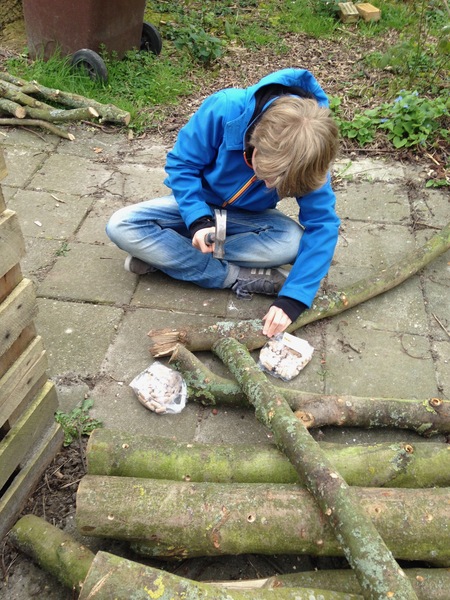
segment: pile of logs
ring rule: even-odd
[[[103,104],[96,101],[73,93],[65,92],[43,86],[36,81],[29,81],[13,76],[6,72],[0,72],[0,126],[33,126],[45,129],[61,137],[71,140],[75,139],[74,135],[57,124],[86,120],[91,121],[95,119],[101,122],[111,122],[123,125],[128,125],[130,121],[130,114],[111,104]]]
[[[78,487],[76,517],[78,531],[85,536],[126,540],[137,555],[158,560],[251,553],[329,556],[345,556],[352,570],[288,575],[243,584],[253,589],[230,589],[229,584],[198,583],[103,552],[94,555],[51,526],[29,515],[20,520],[10,533],[14,543],[69,586],[80,591],[80,599],[140,598],[237,600],[244,599],[373,600],[448,600],[450,579],[450,445],[440,442],[379,444],[349,448],[318,443],[307,429],[321,424],[409,428],[421,434],[450,433],[450,401],[440,399],[410,400],[318,397],[300,392],[289,392],[272,384],[252,358],[249,349],[257,347],[262,333],[250,325],[250,337],[230,324],[210,329],[201,349],[211,349],[223,362],[236,381],[215,377],[185,346],[197,349],[202,336],[183,331],[184,346],[179,344],[180,331],[164,346],[164,353],[172,352],[171,363],[184,375],[191,399],[253,405],[256,417],[271,431],[276,447],[267,448],[211,446],[154,439],[105,430],[93,432],[87,450],[88,473]],[[383,270],[381,288],[376,276],[366,298],[386,290],[450,248],[450,224],[412,255],[416,262]],[[361,282],[340,296],[341,304],[330,303],[328,312],[341,311],[364,297]],[[403,570],[397,560],[426,562],[431,568]]]

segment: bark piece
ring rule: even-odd
[[[286,331],[292,332],[309,323],[336,315],[395,287],[416,273],[450,248],[450,222],[421,247],[406,255],[396,263],[379,271],[367,278],[359,281],[338,292],[332,292],[320,295],[316,298],[311,308],[303,313],[299,318],[288,327]],[[215,342],[224,337],[234,337],[251,349],[261,348],[266,342],[268,338],[262,334],[262,320],[249,320],[237,322],[223,321],[200,330],[189,327],[182,329],[167,328],[156,330],[150,330],[148,334],[151,340],[150,351],[155,358],[173,353],[177,343],[181,343],[193,351],[210,350]]]
[[[319,445],[311,436],[301,421],[294,416],[288,404],[257,366],[244,346],[233,338],[219,340],[212,348],[230,370],[255,408],[256,417],[273,432],[276,444],[286,455],[294,466],[300,478],[314,497],[331,526],[347,560],[355,572],[365,598],[378,599],[389,597],[407,600],[413,600],[416,596],[409,581],[395,560],[392,553],[370,519],[363,512],[354,491],[336,470]]]
[[[23,517],[14,525],[9,534],[9,538],[16,548],[33,559],[40,567],[55,576],[64,586],[79,592],[95,555],[87,548],[78,542],[71,536],[65,533],[39,517],[30,514]]]
[[[76,521],[80,534],[135,542],[135,549],[149,556],[179,559],[202,556],[253,554],[303,554],[321,556],[342,556],[343,552],[332,531],[310,493],[294,484],[228,484],[181,482],[124,477],[86,475],[80,483],[77,494]],[[450,531],[448,517],[450,490],[441,488],[418,490],[407,489],[361,488],[351,488],[366,515],[370,517],[397,558],[408,560],[425,560],[440,566],[450,566]]]
[[[87,459],[88,473],[92,475],[104,475],[185,481],[228,483],[236,482],[249,483],[299,483],[298,475],[286,456],[274,446],[234,445],[177,442],[167,438],[157,438],[103,428],[99,428],[91,434],[87,449]],[[342,474],[349,485],[369,487],[440,487],[450,486],[450,448],[449,444],[428,442],[410,443],[398,442],[368,445],[348,446],[341,444],[320,443],[321,447],[338,471]]]
[[[308,428],[317,428],[325,426],[337,426],[371,428],[395,427],[401,429],[408,429],[426,437],[440,433],[445,434],[450,433],[450,401],[437,398],[425,399],[368,398],[346,395],[325,395],[286,388],[276,387],[277,392],[282,395]],[[249,407],[250,403],[236,381],[218,376],[211,371],[192,353],[182,345],[178,343],[169,361],[182,375],[188,387],[188,398],[212,406],[226,406]]]

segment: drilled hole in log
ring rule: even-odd
[[[441,405],[442,404],[442,400],[438,398],[431,398],[429,402],[431,406],[436,407]]]

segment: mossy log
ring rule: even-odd
[[[23,517],[14,525],[9,534],[9,539],[17,549],[33,559],[40,567],[53,575],[65,586],[79,592],[94,558],[94,554],[90,550],[70,536],[39,517],[30,514]]]
[[[395,560],[393,555],[371,520],[363,511],[353,491],[308,431],[301,420],[295,417],[288,404],[256,364],[246,347],[233,338],[219,340],[212,348],[230,370],[254,407],[256,416],[274,435],[274,441],[292,463],[301,480],[314,497],[331,527],[350,565],[354,569],[364,597],[371,600],[382,599],[390,596],[398,599],[413,600],[416,596],[409,581]]]
[[[237,589],[251,590],[270,589],[282,590],[284,588],[309,587],[355,594],[361,594],[361,589],[353,571],[346,569],[344,570],[328,570],[306,571],[277,575],[265,579],[247,580],[213,581],[212,584],[232,590]],[[419,600],[448,600],[450,585],[450,569],[417,568],[405,569],[405,574],[410,580]]]
[[[275,598],[273,590],[263,590],[240,591],[225,589],[205,583],[201,583],[190,580],[101,551],[97,553],[88,575],[83,585],[79,600],[130,600],[147,600],[151,599],[166,600],[268,600]],[[294,589],[283,588],[276,592],[276,600],[362,600],[362,596],[325,590],[319,590],[298,588]]]
[[[269,589],[253,590],[249,592],[232,591],[206,583],[199,583],[173,575],[169,573],[115,556],[101,552],[95,555],[77,542],[72,536],[64,533],[44,520],[33,515],[28,515],[18,521],[11,533],[11,540],[15,547],[30,557],[42,568],[54,576],[65,586],[77,593],[81,591],[79,598],[113,599],[119,600],[159,598],[161,600],[207,598],[213,600],[270,600],[274,593]],[[322,591],[298,586],[294,589],[284,587],[277,596],[277,600],[361,600],[363,596],[326,590]]]
[[[334,316],[395,287],[416,273],[450,248],[450,222],[421,247],[407,254],[396,263],[380,270],[374,274],[351,285],[340,291],[320,294],[315,300],[311,308],[305,312],[287,328],[287,332],[293,332],[309,323],[325,318]],[[170,355],[178,342],[193,351],[210,350],[216,341],[224,337],[234,337],[252,350],[262,347],[267,341],[267,337],[262,334],[262,321],[258,319],[234,322],[225,321],[200,329],[187,326],[181,329],[168,328],[149,331],[151,354],[155,357]]]
[[[137,552],[156,558],[181,559],[192,557],[247,554],[284,555],[343,556],[343,550],[312,496],[308,491],[294,484],[228,484],[181,482],[124,477],[86,475],[80,483],[77,494],[76,522],[79,532],[84,535],[130,541]],[[352,493],[398,559],[428,561],[438,566],[450,566],[450,531],[449,512],[450,490],[445,488],[415,490],[410,489],[363,488],[353,487]]]
[[[309,429],[327,426],[337,426],[371,428],[383,428],[387,427],[411,430],[426,437],[440,433],[445,434],[450,433],[450,401],[437,398],[423,399],[405,399],[370,397],[366,398],[347,395],[325,395],[276,386],[277,392],[283,396],[291,408]],[[189,400],[196,400],[207,406],[220,406],[249,407],[250,403],[236,381],[216,375],[201,362],[195,355],[182,345],[178,343],[169,361],[180,373],[187,384]]]
[[[141,435],[99,427],[91,434],[87,448],[87,469],[89,474],[185,481],[227,483],[237,482],[248,483],[299,483],[298,475],[286,456],[274,446],[251,445],[245,444],[233,445],[177,442],[168,438]],[[368,487],[410,487],[414,488],[450,486],[450,444],[426,442],[408,443],[396,442],[367,445],[348,446],[344,444],[320,443],[321,448],[349,485]]]

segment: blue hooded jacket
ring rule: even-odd
[[[244,161],[245,136],[255,109],[255,93],[263,87],[272,84],[279,84],[289,87],[299,87],[313,95],[320,105],[328,106],[327,97],[311,73],[302,69],[285,69],[266,76],[254,85],[246,89],[226,89],[209,96],[179,133],[175,146],[167,155],[165,184],[171,188],[187,227],[200,218],[213,215],[214,206],[232,210],[236,208],[257,212],[276,207],[279,200],[276,190],[269,190],[264,183],[256,178],[253,171]],[[335,195],[328,180],[324,186],[297,199],[299,206],[299,221],[304,230],[297,257],[290,273],[279,295],[295,299],[310,307],[323,277],[327,274],[338,238],[339,220],[335,212]]]

